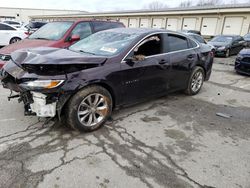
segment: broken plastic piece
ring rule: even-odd
[[[224,118],[231,118],[232,116],[228,114],[222,113],[216,113],[216,115]]]

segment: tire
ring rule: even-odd
[[[96,130],[102,126],[107,120],[111,116],[112,110],[112,98],[109,92],[104,88],[100,86],[94,85],[96,86],[89,86],[83,89],[78,92],[70,99],[68,103],[65,111],[66,123],[72,128],[81,132],[88,132]]]
[[[18,37],[14,37],[10,40],[9,44],[12,44],[17,42],[21,40],[22,39]]]
[[[204,81],[205,75],[204,69],[201,67],[197,67],[199,66],[195,67],[191,74],[191,76],[190,76],[187,88],[185,91],[186,94],[189,95],[196,95],[201,89]]]
[[[227,59],[230,55],[230,49],[227,49],[226,54],[225,52],[225,56]]]

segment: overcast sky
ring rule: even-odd
[[[92,12],[109,11],[130,10],[134,10],[143,9],[147,5],[155,0],[0,0],[0,7],[15,7],[36,8],[40,8],[63,9],[84,10]],[[181,2],[186,0],[156,0],[157,1],[161,2],[168,5],[169,7],[173,7],[178,6]],[[246,2],[250,2],[250,0],[237,0],[237,1],[242,3]],[[235,0],[225,0],[223,1],[227,3],[233,1]],[[198,0],[193,0],[194,4]]]

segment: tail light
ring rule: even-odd
[[[24,32],[24,34],[29,35],[31,34],[28,32]]]

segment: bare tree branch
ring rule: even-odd
[[[191,7],[192,5],[192,1],[190,0],[185,0],[187,1],[182,1],[179,5],[179,7]]]
[[[214,6],[218,5],[223,4],[223,1],[221,0],[199,0],[197,4],[195,5],[198,6]]]
[[[145,9],[154,10],[158,10],[163,9],[169,7],[167,5],[161,2],[157,1],[154,1],[145,6]]]

